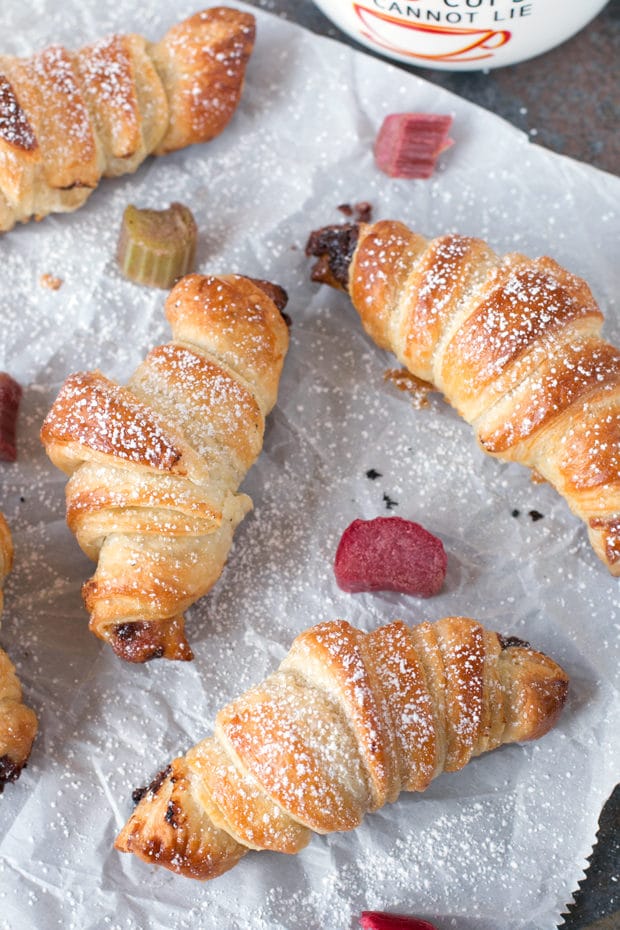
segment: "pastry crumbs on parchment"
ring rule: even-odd
[[[42,273],[39,279],[40,286],[56,291],[64,284],[63,279],[49,273]]]
[[[411,395],[414,407],[419,409],[428,405],[428,393],[434,390],[432,385],[409,372],[404,368],[399,369],[389,369],[384,372],[384,380],[392,383],[400,391],[407,392]]]

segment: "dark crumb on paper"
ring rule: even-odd
[[[62,278],[53,275],[49,273],[45,273],[40,276],[39,282],[41,286],[51,290],[58,291],[64,282]]]
[[[360,202],[355,205],[356,220],[360,223],[370,223],[372,216],[372,205],[368,202]]]
[[[25,497],[21,496],[20,495],[20,499],[19,497],[21,503],[25,503],[26,500]]]
[[[534,509],[527,512],[533,522],[536,522],[544,518],[545,515]],[[518,518],[522,512],[518,509],[513,509],[511,512],[511,516],[514,518]]]
[[[398,502],[390,498],[388,494],[384,492],[383,499],[385,503],[387,510],[391,510],[398,506]]]
[[[376,469],[372,468],[366,471],[366,477],[373,481],[378,478],[382,477],[382,473],[378,472]]]
[[[337,209],[347,217],[355,216],[356,223],[368,223],[371,221],[372,213],[372,206],[369,202],[363,201],[351,206],[351,204],[345,203],[338,206]]]

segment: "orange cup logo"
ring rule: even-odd
[[[492,58],[495,50],[506,44],[512,38],[509,30],[496,30],[488,28],[475,28],[408,21],[369,8],[359,3],[353,3],[354,11],[361,24],[361,34],[374,44],[400,55],[440,62],[468,62]]]

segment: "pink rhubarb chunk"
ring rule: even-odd
[[[22,394],[22,388],[10,375],[4,372],[0,372],[0,460],[11,462],[15,462],[17,457],[16,442],[16,424],[19,405]]]
[[[384,120],[376,139],[374,151],[376,163],[380,169],[390,177],[427,179],[432,176],[438,155],[452,145],[454,141],[447,136],[452,123],[452,116],[418,113],[389,114]]]
[[[365,930],[438,930],[435,926],[426,921],[411,917],[397,915],[379,912],[366,911],[362,913],[360,920],[360,926]]]
[[[441,541],[417,523],[398,517],[378,517],[368,521],[354,520],[342,535],[335,557],[334,569],[337,583],[344,590],[351,593],[378,591],[393,591],[423,597],[430,597],[441,589],[446,575],[447,557]]]

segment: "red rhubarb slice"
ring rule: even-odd
[[[379,517],[368,521],[356,520],[351,523],[342,536],[336,552],[334,567],[336,580],[340,588],[350,593],[381,591],[394,591],[421,597],[430,597],[440,590],[445,579],[447,564],[447,557],[441,541],[417,523],[398,517]]]
[[[17,457],[16,442],[16,424],[19,405],[22,394],[22,388],[10,375],[4,372],[0,372],[0,460],[11,462],[15,462]]]
[[[391,914],[380,912],[366,911],[362,913],[360,920],[360,926],[365,930],[438,930],[429,922],[412,917]]]
[[[427,179],[432,176],[438,155],[454,143],[448,136],[452,121],[452,116],[420,113],[389,114],[384,120],[375,142],[374,154],[376,163],[380,169],[390,177]]]

